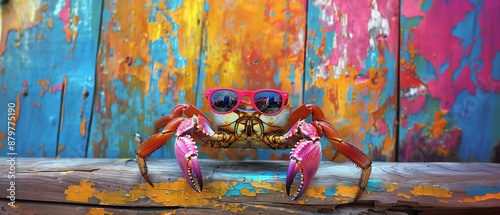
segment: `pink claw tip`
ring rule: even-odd
[[[176,138],[175,145],[175,151],[177,160],[184,176],[188,180],[188,184],[197,192],[201,192],[203,188],[203,184],[201,170],[198,161],[197,156],[198,156],[195,143],[193,139],[192,139],[190,135],[186,135],[184,136],[180,136]],[[196,177],[196,183],[194,179],[195,179]]]
[[[306,140],[304,139],[297,143],[296,148],[292,152],[290,156],[290,163],[288,169],[286,181],[286,189],[287,195],[290,195],[290,190],[296,176],[300,170],[301,176],[301,183],[296,194],[292,200],[298,199],[304,192],[308,187],[314,176],[318,170],[321,159],[321,146],[319,142],[317,141]]]

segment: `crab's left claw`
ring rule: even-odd
[[[293,182],[296,176],[300,170],[301,176],[301,183],[296,194],[292,200],[299,198],[307,188],[310,183],[314,177],[319,167],[321,159],[321,145],[319,141],[316,141],[303,139],[298,142],[296,146],[292,151],[290,157],[290,163],[288,169],[286,180],[286,189],[287,195],[290,195],[290,190]]]
[[[198,161],[198,155],[197,148],[194,141],[190,135],[186,135],[184,136],[180,136],[176,138],[175,145],[175,151],[177,160],[182,170],[184,176],[188,181],[190,185],[195,191],[200,192],[203,190],[203,185],[202,176],[200,168]],[[194,180],[193,173],[196,178],[196,183]]]

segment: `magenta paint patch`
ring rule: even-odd
[[[412,128],[408,132],[406,138],[402,140],[400,152],[402,152],[399,157],[398,161],[409,162],[428,162],[459,161],[456,153],[459,146],[459,140],[462,134],[462,131],[458,129],[448,130],[437,138],[432,138],[432,134],[427,133],[416,124],[414,124]]]
[[[330,58],[321,64],[326,72],[332,70],[325,67],[329,65],[340,65],[344,59],[346,65],[354,66],[360,71],[365,69],[365,61],[359,56],[365,56],[370,48],[371,34],[366,32],[373,31],[377,33],[375,40],[381,39],[378,31],[388,31],[381,33],[386,34],[382,39],[389,44],[397,44],[399,34],[397,14],[387,13],[393,8],[397,8],[398,1],[384,0],[377,1],[352,1],[339,3],[333,2],[313,1],[313,5],[317,6],[320,10],[320,19],[318,20],[325,32],[335,32],[335,48],[331,52]],[[398,46],[388,46],[392,54],[396,52]],[[334,38],[325,38],[331,40]],[[353,8],[357,9],[354,12]]]
[[[63,21],[64,25],[63,31],[65,32],[65,28],[68,27],[69,27],[69,20],[70,14],[71,0],[65,0],[65,4],[63,8],[60,10],[59,15],[59,19],[61,19]]]
[[[483,62],[483,69],[477,74],[478,82],[480,88],[486,91],[492,91],[496,93],[500,93],[500,80],[494,80],[491,75],[492,72],[500,73],[500,71],[492,71],[493,67],[493,61],[496,54],[500,52],[500,31],[498,25],[498,20],[500,20],[500,1],[492,0],[485,0],[483,5],[483,9],[478,17],[481,30],[481,38],[495,38],[483,42],[481,48],[481,59]]]
[[[410,98],[406,97],[400,97],[401,112],[404,116],[407,116],[411,114],[415,114],[424,109],[426,104],[426,99],[427,99],[425,95],[412,95]]]
[[[58,91],[62,91],[63,90],[63,86],[65,85],[62,84],[59,84],[52,86],[51,91],[52,92]]]

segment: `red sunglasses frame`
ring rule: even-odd
[[[211,88],[213,89],[208,89],[205,91],[205,95],[208,101],[211,101],[211,98],[212,94],[218,91],[222,90],[226,90],[234,92],[238,96],[238,100],[236,105],[230,110],[225,112],[221,112],[217,111],[213,108],[211,103],[209,106],[212,112],[220,114],[224,114],[232,112],[238,108],[242,100],[245,96],[249,97],[252,105],[256,111],[263,115],[269,116],[273,116],[279,114],[288,103],[288,98],[289,94],[287,92],[279,90],[273,89],[265,89],[250,91],[252,90],[238,90],[230,88]],[[279,94],[282,98],[282,104],[279,110],[275,113],[270,114],[268,113],[261,112],[258,107],[256,107],[254,98],[256,94],[263,92],[273,92]]]

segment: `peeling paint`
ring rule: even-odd
[[[452,191],[448,188],[437,185],[431,185],[423,184],[418,186],[414,186],[412,191],[409,191],[415,196],[432,196],[440,198],[452,198]]]
[[[268,209],[268,207],[263,205],[256,205],[253,207],[263,209]]]
[[[483,201],[491,199],[500,199],[500,186],[499,186],[495,188],[489,187],[480,187],[466,188],[465,191],[466,194],[473,196],[471,199],[473,199],[474,202]]]
[[[86,118],[82,118],[82,120],[80,126],[80,135],[83,137],[87,136],[86,135],[87,120]]]
[[[172,210],[170,211],[165,211],[160,214],[162,215],[173,215],[177,213],[177,210]]]
[[[104,208],[90,208],[88,212],[87,211],[86,215],[113,215],[114,213],[106,211]]]
[[[386,182],[382,182],[386,188],[386,192],[394,192],[394,191],[399,189],[399,185],[397,183],[393,182],[394,183]]]
[[[401,4],[401,86],[402,94],[401,98],[400,161],[434,161],[459,162],[476,161],[487,162],[491,161],[490,153],[494,143],[500,141],[500,134],[494,128],[500,127],[500,109],[497,104],[500,99],[500,81],[493,78],[500,70],[494,67],[500,46],[497,41],[500,36],[500,32],[492,20],[500,20],[500,14],[492,11],[500,9],[499,1],[462,1],[450,4],[445,1],[426,1],[404,0]],[[417,129],[416,127],[421,125],[424,127]]]
[[[66,198],[67,200],[77,202],[88,202],[89,198],[93,197],[96,190],[92,187],[95,185],[93,182],[89,182],[86,180],[82,180],[79,185],[71,185],[65,190]]]
[[[340,185],[336,187],[337,191],[336,195],[342,196],[345,197],[349,197],[353,199],[356,195],[359,189],[359,186],[341,185]]]
[[[180,206],[184,207],[197,206],[208,206],[219,207],[223,210],[234,212],[242,211],[246,209],[246,205],[227,203],[218,203],[218,199],[225,197],[250,196],[264,195],[271,192],[276,193],[281,193],[281,197],[286,197],[284,184],[278,182],[274,183],[255,181],[249,183],[235,182],[211,182],[205,183],[204,191],[199,193],[190,188],[184,178],[179,178],[176,182],[170,182],[154,183],[154,188],[146,183],[134,186],[129,190],[124,190],[120,188],[114,191],[98,190],[94,189],[95,183],[87,180],[81,180],[79,185],[70,185],[65,191],[66,199],[70,201],[77,202],[88,203],[90,198],[94,198],[99,200],[99,204],[108,205],[124,205],[130,202],[135,202],[140,199],[147,198],[157,203],[163,204],[165,206]],[[311,199],[317,199],[323,201],[331,197],[334,201],[343,202],[348,202],[348,198],[353,200],[359,188],[358,186],[344,185],[340,185],[335,188],[335,192],[328,191],[324,186],[312,186],[306,190],[302,198],[296,202],[300,204],[305,204]],[[256,205],[257,208],[267,209],[266,206]],[[290,191],[294,194],[297,190],[296,186]],[[244,186],[239,184],[245,184]]]
[[[305,103],[313,103],[320,106],[325,112],[326,120],[334,125],[341,136],[376,160],[396,160],[394,156],[396,107],[397,99],[396,94],[398,34],[398,0],[364,0],[348,2],[339,0],[326,1],[320,0],[309,1],[308,14],[308,22],[307,53],[305,80]],[[327,150],[329,143],[325,142],[322,146],[324,154],[328,154]]]
[[[412,197],[410,195],[402,193],[397,193],[396,196],[401,197],[403,197],[407,199],[410,199]]]

